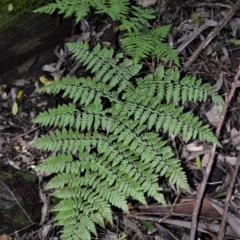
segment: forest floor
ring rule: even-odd
[[[217,106],[209,101],[205,103],[191,104],[187,106],[216,132],[223,148],[215,148],[210,144],[198,141],[184,142],[179,136],[169,139],[169,143],[174,147],[176,156],[181,160],[188,177],[192,190],[191,194],[187,194],[166,184],[166,198],[168,203],[167,207],[150,204],[148,208],[141,206],[129,206],[132,217],[122,219],[116,214],[114,226],[110,226],[104,231],[100,230],[100,239],[189,239],[192,218],[198,192],[204,179],[212,155],[215,157],[205,189],[201,208],[198,219],[197,236],[201,239],[216,239],[220,235],[220,230],[225,229],[224,239],[240,239],[240,174],[238,170],[240,145],[240,82],[238,78],[240,62],[240,15],[239,11],[234,11],[234,3],[227,0],[220,3],[214,0],[200,2],[192,0],[182,1],[173,0],[170,5],[165,1],[159,1],[150,7],[156,8],[156,17],[155,26],[171,24],[172,28],[168,41],[177,49],[181,62],[182,74],[194,75],[211,84],[225,99],[225,112],[222,116]],[[110,19],[100,17],[97,25],[91,33],[87,31],[86,25],[80,24],[73,27],[71,21],[64,20],[59,22],[53,17],[30,35],[19,32],[16,39],[1,46],[0,52],[0,169],[3,173],[6,166],[10,166],[20,171],[29,171],[35,174],[34,168],[49,155],[34,148],[34,141],[40,136],[51,130],[32,123],[33,119],[42,111],[55,106],[61,100],[55,97],[35,92],[38,88],[56,78],[60,78],[66,74],[75,75],[81,75],[80,65],[73,58],[66,48],[66,42],[70,41],[95,39],[105,45],[117,47],[119,40],[114,34],[114,27]],[[48,179],[40,175],[36,184],[36,189],[39,193],[43,210],[39,214],[39,223],[31,222],[30,227],[10,232],[0,225],[0,239],[59,239],[59,229],[53,224],[52,215],[49,211],[51,200],[50,194],[42,190]],[[224,208],[229,215],[226,222],[221,224],[223,217]],[[4,199],[0,193],[0,209]],[[229,202],[228,209],[224,206],[224,202]],[[208,41],[206,40],[211,33],[213,37]],[[237,176],[233,178],[235,171]]]

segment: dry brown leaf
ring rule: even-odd
[[[9,236],[5,234],[1,234],[3,235],[0,235],[0,240],[11,240],[13,239]]]
[[[240,150],[240,132],[239,130],[238,132],[236,128],[232,128],[231,133],[231,141],[233,145],[234,146],[235,146],[237,150]]]
[[[219,108],[217,104],[214,104],[214,105],[211,110],[209,110],[206,114],[206,116],[208,120],[212,125],[216,127],[220,119],[220,113]]]

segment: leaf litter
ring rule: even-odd
[[[90,25],[87,20],[83,20],[77,28],[76,32],[53,50],[57,60],[46,64],[42,66],[43,75],[38,78],[27,77],[14,79],[11,84],[0,84],[0,154],[1,162],[12,165],[15,169],[32,171],[39,162],[44,161],[48,154],[40,152],[33,148],[33,143],[42,133],[51,130],[40,128],[33,124],[32,120],[37,114],[51,106],[55,106],[55,100],[47,96],[38,94],[34,91],[41,85],[51,84],[54,79],[59,79],[67,74],[80,76],[85,74],[81,69],[81,63],[75,60],[68,51],[65,43],[69,41],[88,41],[93,38],[107,45],[114,44],[107,34],[111,34],[111,22],[101,21],[102,27],[95,26],[94,32],[90,33]],[[175,141],[176,149],[180,156],[181,163],[186,170],[192,187],[192,193],[188,194],[165,183],[161,183],[167,193],[168,211],[162,211],[164,207],[150,201],[148,208],[138,206],[133,203],[129,207],[132,216],[118,217],[118,212],[113,211],[119,224],[115,226],[107,226],[106,233],[102,235],[104,239],[160,239],[171,239],[171,237],[189,236],[189,230],[191,226],[191,211],[193,211],[193,203],[189,204],[196,196],[196,192],[203,176],[204,169],[209,159],[211,145],[197,141],[186,143],[177,135],[171,142]],[[230,108],[220,138],[224,147],[216,151],[216,163],[212,170],[212,176],[209,180],[202,208],[207,210],[208,216],[200,212],[198,233],[206,239],[210,239],[219,230],[223,204],[227,189],[231,181],[231,171],[237,163],[240,147],[240,125],[239,120],[240,106],[239,89],[237,89],[236,97]],[[184,46],[179,51],[182,64],[190,57],[197,46],[211,31],[231,7],[227,1],[218,7],[211,1],[201,3],[189,0],[180,6],[169,5],[164,1],[165,5],[159,1],[136,1],[145,8],[149,4],[157,10],[157,21],[161,20],[161,24],[173,23],[172,40],[174,47]],[[210,83],[224,95],[228,94],[236,68],[236,56],[240,53],[234,44],[228,41],[228,35],[239,39],[239,29],[239,18],[235,17],[230,20],[228,25],[221,30],[221,35],[217,35],[189,68],[187,73],[195,75]],[[43,173],[37,173],[39,181],[39,193],[43,204],[41,216],[40,228],[34,232],[22,234],[15,234],[15,239],[47,239],[50,233],[57,240],[57,231],[49,213],[50,193],[43,191],[46,181]],[[229,215],[226,236],[235,238],[238,233],[237,225],[239,221],[240,191],[239,172],[230,204]],[[218,106],[207,102],[204,106],[189,104],[189,108],[200,115],[204,122],[216,127],[220,119],[220,110]],[[18,72],[26,74],[36,61],[34,55],[29,60],[18,67]],[[156,224],[155,231],[149,232],[145,225],[140,222],[144,220]],[[180,194],[182,196],[171,211],[175,197]],[[158,223],[160,218],[169,215],[165,221]],[[37,39],[33,44],[42,44]],[[142,212],[141,217],[137,216],[136,212]],[[193,12],[188,10],[190,5]],[[205,218],[209,219],[206,225]],[[12,50],[18,51],[16,47]],[[198,162],[200,158],[200,169]],[[183,14],[179,14],[180,9]],[[213,201],[218,198],[218,202]]]

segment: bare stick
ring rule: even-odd
[[[229,186],[226,198],[225,199],[224,210],[220,227],[218,234],[218,240],[222,240],[224,239],[225,231],[225,226],[228,214],[228,210],[229,204],[231,197],[234,185],[238,172],[240,164],[240,155],[239,155],[235,166],[235,170],[234,170],[230,185]]]
[[[32,129],[31,129],[28,131],[22,134],[20,134],[10,139],[10,141],[12,141],[24,136],[38,129],[40,127],[36,127]]]
[[[177,53],[179,53],[183,51],[195,38],[201,34],[201,32],[208,28],[208,27],[217,26],[219,23],[215,21],[206,21],[206,23],[200,27],[200,28],[195,31],[191,33],[187,39],[181,43],[181,44],[177,49]]]
[[[216,35],[226,24],[229,20],[235,13],[240,7],[240,0],[238,0],[228,12],[225,16],[219,23],[220,24],[213,29],[213,30],[207,37],[199,46],[189,59],[184,65],[184,71],[186,71],[192,64],[196,59],[201,52],[211,41]]]
[[[197,227],[197,220],[199,212],[200,207],[202,202],[203,196],[209,175],[211,171],[212,166],[214,162],[214,158],[216,149],[216,144],[213,144],[211,152],[209,157],[209,161],[204,172],[204,176],[200,186],[198,192],[197,196],[193,213],[191,227],[190,236],[190,240],[194,240],[195,238],[196,231]],[[216,131],[215,135],[217,136],[215,137],[219,137],[220,133],[226,113],[228,109],[229,104],[234,95],[235,91],[240,75],[240,66],[239,64],[238,70],[234,78],[234,82],[231,85],[231,90],[228,97],[226,98],[225,102]]]

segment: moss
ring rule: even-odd
[[[23,211],[18,204],[16,204],[10,209],[9,210],[10,214],[12,217],[14,213],[14,218],[12,220],[14,225],[18,228],[27,226],[30,222],[31,223],[29,219],[28,219],[26,215]]]
[[[39,16],[38,14],[37,14],[25,11],[15,17],[12,18],[8,23],[4,25],[1,22],[1,18],[0,21],[0,47],[1,49],[4,45],[4,48],[8,48],[14,44],[16,43],[16,39],[18,39],[22,37],[23,36],[27,36],[29,37],[35,33],[35,34],[39,32],[43,27],[44,26],[49,27],[49,20],[53,17],[46,15]]]
[[[32,10],[40,6],[49,2],[51,1],[47,0],[12,0],[1,0],[0,9],[1,14],[0,15],[0,28],[6,28],[14,25],[15,24],[19,25],[19,22],[24,22],[27,20],[21,16],[25,15],[24,14],[28,13],[33,15]],[[8,9],[9,4],[12,4],[13,8],[11,12]]]
[[[20,173],[25,180],[29,182],[36,182],[37,178],[36,179],[36,175],[33,174],[28,172],[20,172]]]
[[[14,174],[8,171],[2,171],[1,176],[1,177],[5,180],[9,179],[7,180],[12,179],[14,178]]]

